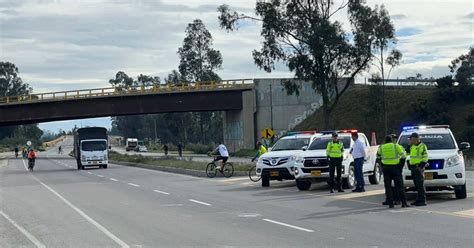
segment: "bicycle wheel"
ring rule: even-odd
[[[262,178],[256,174],[256,166],[252,166],[249,170],[249,177],[252,182],[257,182]]]
[[[215,163],[211,162],[213,163],[209,163],[206,168],[206,175],[210,178],[211,178],[215,177],[217,173],[216,168],[216,167]]]
[[[223,177],[229,178],[233,176],[234,172],[234,168],[232,164],[227,162],[227,163],[224,164],[224,168],[222,174],[225,176]]]

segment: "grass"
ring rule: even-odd
[[[208,163],[206,162],[202,162],[182,160],[177,159],[173,158],[163,159],[158,159],[147,157],[140,155],[126,155],[120,154],[113,152],[109,152],[109,158],[110,160],[126,162],[137,163],[166,167],[197,170],[200,171],[205,171],[206,167]],[[234,164],[234,171],[248,171],[253,164]]]
[[[236,157],[254,157],[256,153],[256,150],[254,149],[242,149],[236,152],[231,154],[231,156]]]

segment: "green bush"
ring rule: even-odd
[[[214,150],[215,148],[215,146],[213,145],[195,144],[187,144],[185,147],[185,149],[194,152],[192,153],[201,154],[206,154]]]

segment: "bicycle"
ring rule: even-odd
[[[256,165],[253,165],[249,170],[248,172],[249,178],[252,182],[256,182],[260,181],[261,177],[262,176],[257,175],[256,170]]]
[[[212,178],[216,176],[218,170],[224,177],[228,178],[232,177],[234,172],[234,168],[232,164],[233,163],[228,162],[224,163],[223,170],[221,171],[219,166],[216,163],[216,157],[209,155],[207,156],[214,157],[214,160],[206,166],[206,175],[210,178]]]
[[[35,159],[28,159],[28,171],[33,172],[33,170],[35,163]]]

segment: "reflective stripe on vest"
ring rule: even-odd
[[[421,143],[417,145],[412,145],[410,148],[410,164],[415,165],[415,164],[419,164],[421,162],[426,162],[428,161],[427,148],[425,144],[423,143]]]

